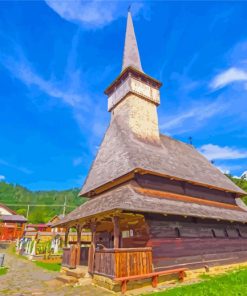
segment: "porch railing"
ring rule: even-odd
[[[77,265],[87,265],[88,263],[88,257],[89,247],[81,247],[80,252],[79,254],[79,249],[77,245],[72,245],[72,246],[64,248],[63,247],[62,266],[70,268],[76,268]],[[80,256],[79,260],[78,261],[78,256]]]
[[[94,273],[106,276],[111,278],[145,274],[152,272],[152,248],[120,248],[118,249],[109,249],[97,250],[95,251],[94,268]]]

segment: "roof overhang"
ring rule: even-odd
[[[106,95],[110,96],[115,89],[117,87],[121,84],[123,80],[125,80],[128,76],[132,76],[150,85],[155,88],[159,89],[162,85],[163,84],[159,81],[146,74],[135,68],[131,66],[130,66],[126,68],[125,68],[115,80],[108,86],[104,92]]]
[[[132,183],[128,183],[105,193],[88,201],[70,213],[62,220],[53,226],[58,226],[71,227],[80,224],[88,225],[89,222],[95,219],[99,220],[107,215],[113,214],[117,212],[126,211],[136,213],[151,213],[175,216],[192,217],[206,219],[218,220],[233,222],[247,223],[247,211],[243,210],[237,205],[232,205],[218,202],[206,201],[202,199],[189,196],[179,196],[167,192],[163,192],[156,190],[144,190],[134,182]]]
[[[133,179],[137,173],[142,175],[147,174],[157,176],[174,180],[186,182],[191,184],[221,191],[233,193],[237,194],[236,198],[237,197],[242,197],[246,195],[247,193],[242,190],[238,191],[231,190],[211,185],[204,183],[197,182],[186,179],[181,178],[174,176],[164,174],[157,172],[147,170],[140,168],[136,168],[128,173],[105,184],[87,192],[81,192],[80,191],[79,196],[84,197],[84,196],[88,197],[92,197],[94,196],[102,193],[113,188]]]

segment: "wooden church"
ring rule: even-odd
[[[123,277],[134,276],[178,268],[193,268],[247,261],[247,209],[241,199],[246,193],[238,187],[227,177],[216,168],[192,146],[159,133],[157,109],[160,103],[160,89],[162,83],[146,74],[142,68],[131,15],[129,11],[127,21],[122,70],[120,74],[104,92],[108,97],[108,110],[111,114],[111,121],[79,196],[87,196],[89,200],[63,218],[58,224],[68,229],[75,226],[78,233],[77,252],[75,265],[81,265],[88,253],[88,270],[93,275],[100,275],[114,279]],[[80,234],[83,229],[90,229],[92,233],[92,241],[89,249],[81,245]]]

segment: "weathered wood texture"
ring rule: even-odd
[[[138,174],[135,176],[137,183],[143,187],[153,189],[170,192],[174,193],[181,194],[208,200],[231,204],[235,205],[235,201],[234,199],[236,195],[234,193],[226,192],[214,189],[207,188],[202,186],[195,185],[182,181],[175,180],[171,180],[167,178],[160,177],[147,174],[148,175],[140,175]]]
[[[123,248],[119,249],[113,249],[97,250],[95,253],[95,260],[94,273],[103,275],[112,278],[146,274],[152,272],[152,253],[151,248]]]
[[[155,270],[161,270],[169,267],[180,266],[186,266],[190,267],[194,265],[199,266],[214,264],[219,264],[229,262],[237,262],[243,260],[247,260],[247,227],[242,224],[212,221],[189,218],[175,217],[163,217],[160,215],[150,215],[146,217],[149,228],[149,239],[146,245],[152,247],[153,255],[153,262]]]
[[[77,257],[79,256],[78,247],[77,245],[73,245],[71,246],[63,249],[62,266],[70,268],[76,268],[77,263],[78,261]]]
[[[81,247],[80,254],[80,260],[79,265],[88,265],[88,259],[89,251],[90,247]]]
[[[92,223],[90,227],[91,227],[92,237],[91,244],[89,249],[88,258],[88,272],[92,274],[94,269],[95,250],[96,246],[96,224],[94,223]]]
[[[115,249],[119,248],[120,233],[119,222],[119,218],[118,216],[114,216],[112,219],[114,227],[114,247]]]

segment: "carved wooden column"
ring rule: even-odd
[[[70,227],[66,228],[65,235],[65,239],[64,246],[65,248],[68,247],[68,240],[70,228],[68,228]]]
[[[91,274],[93,274],[94,270],[94,261],[96,245],[96,222],[92,222],[94,223],[91,223],[90,228],[92,233],[92,237],[91,244],[88,256],[88,272]]]
[[[114,228],[114,249],[117,248],[121,247],[120,246],[120,231],[119,222],[119,218],[118,216],[114,216],[112,219]]]
[[[77,252],[76,265],[80,265],[80,260],[81,244],[81,239],[82,225],[79,224],[79,226],[78,224],[76,228],[77,232]]]

